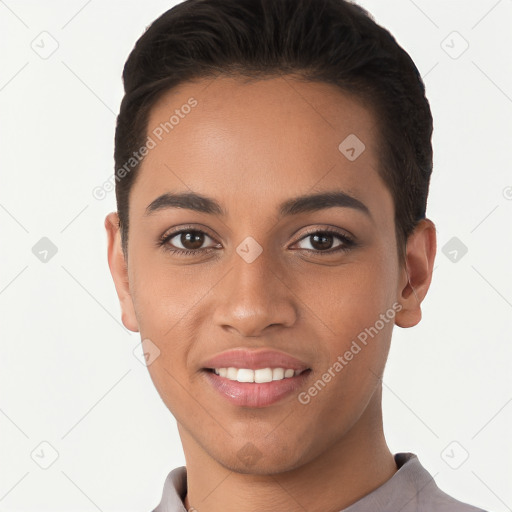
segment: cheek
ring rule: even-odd
[[[387,261],[382,256],[374,257],[365,255],[359,262],[328,269],[328,272],[318,273],[300,278],[301,286],[300,297],[304,297],[304,302],[313,313],[329,328],[328,332],[339,334],[343,337],[350,336],[355,336],[363,329],[371,326],[393,305],[396,287],[396,273],[393,269],[392,261]]]
[[[389,295],[383,292],[369,274],[367,278],[352,276],[344,281],[345,288],[330,296],[330,300],[316,304],[317,311],[329,328],[322,339],[325,355],[315,369],[316,374],[301,403],[311,403],[316,410],[321,422],[329,425],[334,417],[340,418],[340,424],[335,428],[348,429],[351,422],[356,420],[364,410],[374,393],[385,366],[389,350],[395,312],[389,299]]]
[[[202,295],[199,290],[194,290],[194,279],[183,280],[163,270],[152,267],[139,273],[134,300],[134,304],[140,328],[141,340],[149,339],[156,349],[158,355],[147,368],[154,385],[163,401],[173,413],[190,409],[190,396],[186,390],[189,380],[188,356],[194,341],[194,330],[190,328],[190,319],[194,314],[194,307]],[[193,417],[201,411],[189,410],[188,415]]]
[[[182,386],[191,378],[188,374],[189,353],[194,344],[195,331],[194,326],[201,303],[209,284],[196,276],[193,276],[191,270],[179,269],[148,264],[149,258],[145,264],[138,267],[133,277],[134,283],[132,298],[140,330],[141,340],[149,339],[154,350],[159,356],[147,367],[155,386],[165,403],[174,409],[182,400]]]
[[[384,367],[389,349],[395,314],[394,299],[396,272],[393,268],[394,262],[392,257],[387,258],[381,253],[365,255],[359,261],[349,265],[344,265],[335,270],[329,269],[329,277],[308,278],[302,293],[306,295],[306,290],[310,289],[309,298],[305,302],[318,318],[314,320],[319,326],[318,334],[323,333],[322,347],[326,352],[320,366],[317,370],[321,379],[332,382],[332,390],[344,403],[351,402],[357,397],[371,392]],[[330,368],[331,376],[325,374]]]
[[[186,319],[189,314],[193,313],[194,307],[209,288],[208,274],[202,273],[200,278],[194,266],[187,267],[183,266],[179,267],[167,265],[159,258],[149,255],[145,257],[133,258],[133,266],[136,270],[131,278],[134,284],[132,295],[134,306],[141,330],[141,336],[154,337],[162,339],[172,338],[175,331],[179,331],[179,325],[180,319]]]

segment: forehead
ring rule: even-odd
[[[130,210],[144,208],[156,194],[168,191],[192,191],[216,197],[222,202],[243,204],[245,199],[258,202],[262,206],[280,201],[292,195],[300,195],[312,190],[342,189],[354,195],[381,194],[389,202],[389,194],[377,172],[379,166],[378,131],[373,113],[357,99],[333,85],[316,82],[304,82],[288,76],[253,81],[238,78],[220,77],[184,83],[164,94],[152,108],[148,119],[147,132],[152,147],[144,157],[130,202]]]

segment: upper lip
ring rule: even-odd
[[[298,370],[302,371],[309,368],[305,363],[294,357],[282,352],[271,349],[264,349],[250,350],[241,348],[227,351],[220,353],[203,362],[201,367],[210,369],[217,368],[225,368],[229,367],[253,369],[269,368],[280,368]]]

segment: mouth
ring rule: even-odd
[[[308,368],[297,370],[280,367],[270,367],[253,369],[249,368],[221,367],[219,368],[204,368],[203,372],[209,385],[230,403],[239,407],[262,408],[275,404],[299,392],[304,386],[312,370]]]

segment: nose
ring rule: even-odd
[[[217,305],[213,317],[215,325],[244,337],[258,337],[266,335],[270,329],[275,329],[293,326],[298,316],[298,304],[290,283],[289,273],[281,271],[283,266],[272,261],[272,256],[263,251],[255,260],[249,263],[236,254],[233,259],[233,266],[226,276],[219,282],[218,287]]]

